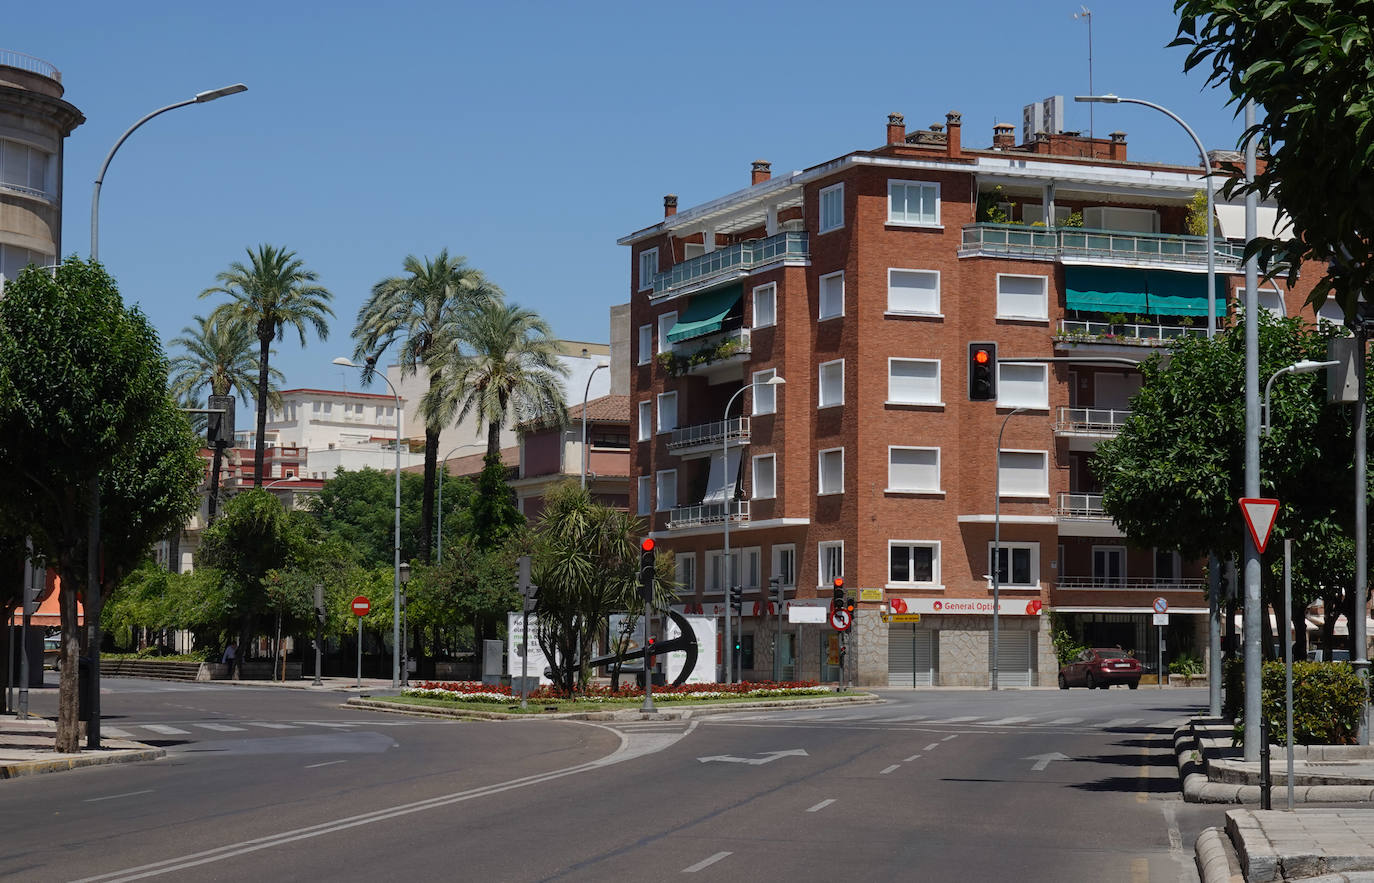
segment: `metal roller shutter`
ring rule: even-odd
[[[932,632],[911,626],[897,624],[889,627],[889,686],[931,686],[933,682],[933,671]]]
[[[999,631],[998,650],[998,678],[999,686],[1014,687],[1030,687],[1032,683],[1032,633],[1025,631]]]

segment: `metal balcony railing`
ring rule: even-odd
[[[1068,433],[1078,433],[1098,435],[1116,435],[1131,414],[1130,410],[1061,407],[1054,428],[1055,432]]]
[[[61,73],[54,65],[42,59],[29,55],[11,50],[0,49],[0,65],[24,70],[44,76],[59,82],[61,81]]]
[[[722,523],[726,520],[726,505],[723,501],[716,503],[707,503],[675,508],[670,511],[668,528],[672,529]],[[748,522],[750,502],[746,500],[736,500],[729,503],[730,518],[732,523]]]
[[[708,444],[723,444],[728,440],[748,441],[750,434],[750,417],[740,417],[727,420],[676,428],[673,430],[667,443],[669,450],[692,447]]]
[[[784,259],[805,260],[809,258],[808,234],[804,232],[784,232],[763,239],[747,240],[681,262],[655,276],[653,280],[653,294],[657,295],[728,271],[745,271]]]
[[[1204,591],[1207,587],[1207,580],[1198,578],[1180,579],[1134,578],[1099,576],[1060,576],[1056,582],[1056,588],[1062,590],[1109,590],[1157,592],[1164,591]]]
[[[1206,334],[1205,318],[1201,327],[1170,326],[1154,324],[1125,323],[1117,324],[1108,322],[1062,319],[1053,337],[1058,342],[1080,344],[1096,344],[1155,347],[1160,346],[1170,346],[1177,339],[1185,336]]]
[[[55,201],[52,195],[43,190],[0,180],[0,190],[6,191],[41,200],[50,203]]]
[[[1111,520],[1103,507],[1102,494],[1066,493],[1060,493],[1058,497],[1055,513],[1056,517],[1064,518]]]
[[[979,223],[963,227],[960,256],[976,255],[1026,257],[1120,266],[1153,265],[1206,266],[1206,237],[1176,234],[1127,232],[1063,227],[1056,228],[1003,224]],[[1220,240],[1214,242],[1215,263],[1218,269],[1239,269],[1244,246]]]

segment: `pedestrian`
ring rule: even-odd
[[[223,654],[222,661],[227,667],[226,679],[234,679],[237,656],[237,651],[236,644],[231,640],[226,646]]]

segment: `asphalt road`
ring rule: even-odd
[[[556,721],[478,722],[425,721],[337,707],[341,697],[287,690],[109,680],[105,725],[169,747],[166,760],[0,782],[0,878],[11,880],[134,880],[338,879],[612,880],[685,875],[718,879],[1193,881],[1192,844],[1201,828],[1220,823],[1225,808],[1182,804],[1170,741],[1173,726],[1207,702],[1202,690],[1006,691],[883,690],[885,704],[811,711],[741,712],[682,721],[602,725]]]

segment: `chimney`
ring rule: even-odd
[[[1110,133],[1109,136],[1111,142],[1110,147],[1109,159],[1117,161],[1126,161],[1127,155],[1126,133],[1118,130]]]
[[[1006,123],[999,123],[994,125],[993,149],[1009,149],[1015,146],[1014,126]]]
[[[949,158],[961,158],[961,112],[952,111],[946,114],[947,134],[946,150]]]
[[[664,196],[663,200],[664,208],[664,218],[671,217],[677,213],[678,198],[676,194],[669,194]]]
[[[757,160],[752,163],[751,180],[751,186],[759,184],[770,180],[771,176],[771,163],[763,160]]]
[[[903,114],[894,112],[888,115],[886,141],[886,145],[896,145],[905,143],[906,133]]]

